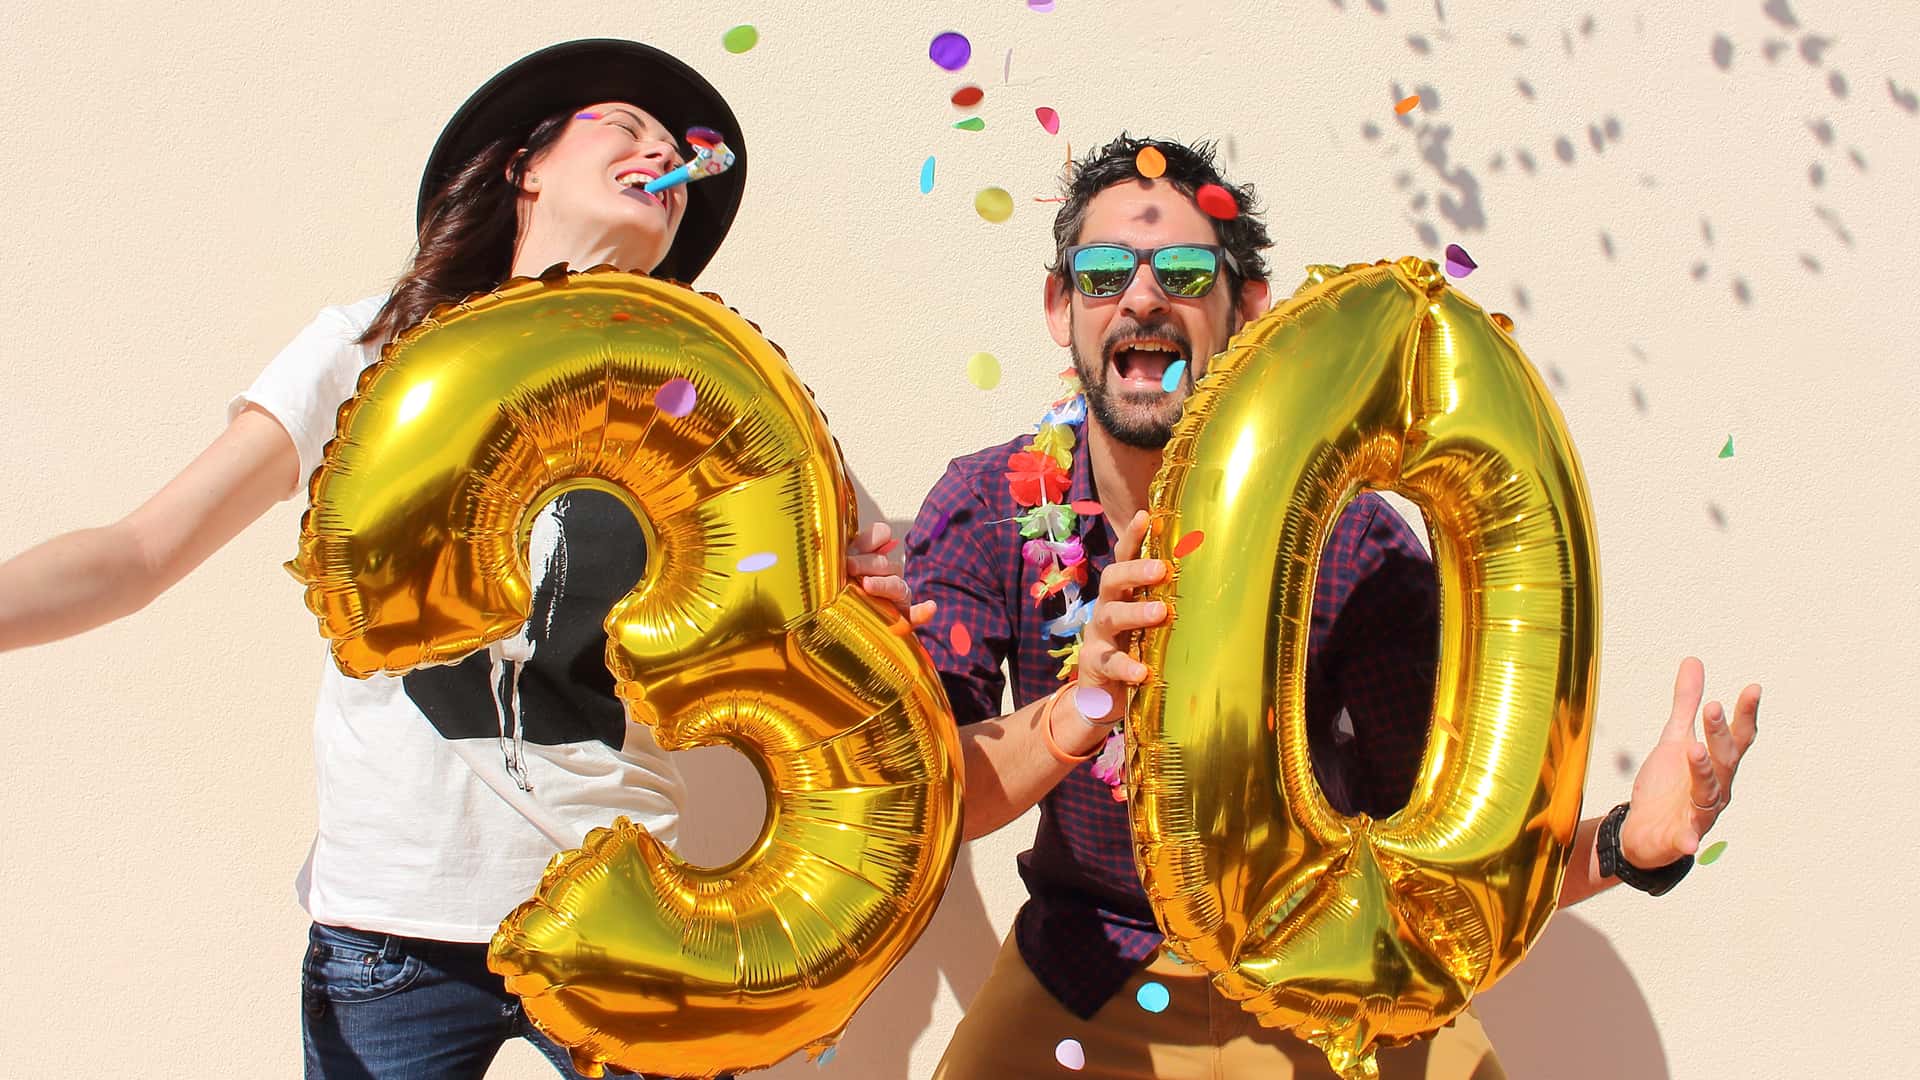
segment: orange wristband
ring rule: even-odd
[[[1051,719],[1055,708],[1061,698],[1075,687],[1076,682],[1070,681],[1049,697],[1041,713],[1040,722],[1046,746],[1056,761],[1066,765],[1075,765],[1090,760],[1100,752],[1099,745],[1084,755],[1075,756],[1067,753],[1059,747],[1051,731]]]

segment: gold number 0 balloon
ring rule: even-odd
[[[598,1076],[603,1065],[692,1078],[767,1066],[801,1047],[824,1048],[928,924],[956,857],[960,816],[957,734],[934,666],[898,617],[846,583],[844,557],[854,501],[824,419],[775,348],[723,305],[676,285],[602,269],[514,282],[435,315],[391,345],[340,412],[339,434],[314,478],[295,569],[341,669],[357,676],[455,660],[516,631],[529,610],[526,540],[536,511],[559,492],[590,486],[624,499],[649,536],[646,577],[607,615],[608,661],[631,720],[652,725],[666,749],[730,742],[753,759],[767,789],[768,821],[750,851],[723,868],[693,868],[622,818],[551,863],[535,897],[505,919],[488,955],[539,1027],[570,1049],[581,1072]]]
[[[1169,603],[1173,618],[1141,641],[1154,677],[1131,709],[1129,790],[1138,869],[1173,949],[1210,972],[1217,988],[1272,1025],[1316,1044],[1346,1078],[1377,1076],[1373,1052],[1438,1030],[1521,958],[1553,912],[1578,817],[1590,735],[1599,629],[1597,566],[1585,483],[1560,414],[1511,338],[1424,262],[1412,258],[1369,266],[1317,267],[1293,299],[1247,327],[1205,375],[1168,447],[1150,499],[1157,519],[1145,555],[1158,558],[1194,529],[1206,538],[1153,593]],[[1433,727],[1411,802],[1384,822],[1335,814],[1315,784],[1302,709],[1306,654],[1318,557],[1342,508],[1360,486],[1400,490],[1420,506],[1429,524],[1440,583],[1441,639]]]

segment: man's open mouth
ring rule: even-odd
[[[1189,360],[1187,347],[1171,338],[1151,336],[1126,338],[1107,349],[1108,362],[1128,388],[1161,388],[1168,370],[1174,363]]]

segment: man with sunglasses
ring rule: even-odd
[[[1133,863],[1119,731],[1128,691],[1149,673],[1120,647],[1129,632],[1163,622],[1164,606],[1131,599],[1167,572],[1162,561],[1138,559],[1151,481],[1192,384],[1237,329],[1268,308],[1267,237],[1249,188],[1224,182],[1207,147],[1120,137],[1076,164],[1054,225],[1057,256],[1045,279],[1045,311],[1054,342],[1071,350],[1078,390],[1043,413],[1038,430],[952,462],[927,499],[907,540],[906,577],[916,599],[938,604],[922,633],[962,727],[966,838],[982,837],[1041,805],[1034,845],[1018,863],[1030,897],[936,1072],[936,1080],[998,1080],[1059,1075],[1062,1065],[1102,1077],[1331,1077],[1320,1051],[1266,1027],[1166,954]],[[1316,587],[1305,704],[1316,774],[1329,801],[1343,812],[1388,816],[1408,798],[1425,744],[1437,662],[1437,580],[1417,536],[1380,496],[1362,492],[1342,513],[1324,550]],[[1671,721],[1604,840],[1599,818],[1582,823],[1560,901],[1570,904],[1621,879],[1658,895],[1684,875],[1691,852],[1726,804],[1733,773],[1754,732],[1759,688],[1743,692],[1731,729],[1715,702],[1706,707],[1706,744],[1692,737],[1704,673],[1694,660],[1683,663]],[[1378,1055],[1385,1080],[1495,1080],[1505,1074],[1471,1011],[1431,1040]],[[1009,677],[1016,711],[999,714]]]

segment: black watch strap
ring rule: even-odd
[[[1625,884],[1654,896],[1659,896],[1671,890],[1689,873],[1695,859],[1689,854],[1664,866],[1652,870],[1636,867],[1625,858],[1620,847],[1620,831],[1630,804],[1622,803],[1609,812],[1601,822],[1596,838],[1596,852],[1600,870],[1604,876],[1615,877]]]

